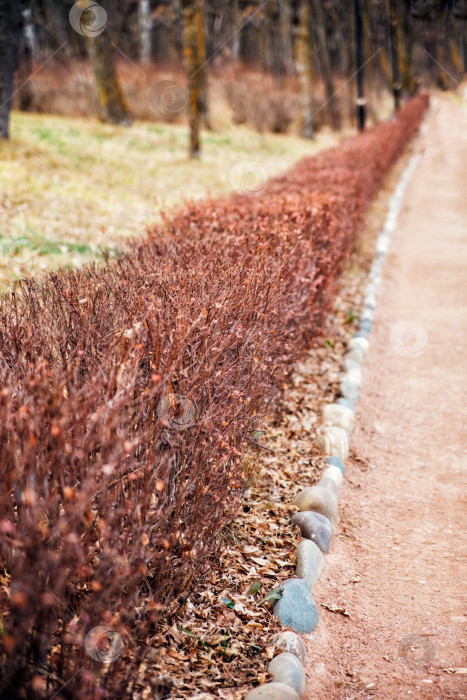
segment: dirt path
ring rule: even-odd
[[[467,109],[444,98],[433,105],[420,144],[422,155],[408,188],[385,268],[357,413],[357,426],[351,442],[355,460],[349,460],[342,494],[341,519],[324,574],[314,590],[317,603],[345,609],[350,617],[322,608],[320,623],[308,646],[310,659],[307,671],[308,698],[467,698],[467,675],[457,672],[467,666],[467,495]],[[414,326],[405,332],[401,322],[411,322]]]

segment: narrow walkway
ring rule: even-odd
[[[421,140],[422,157],[407,189],[402,210],[386,264],[357,413],[357,426],[351,442],[354,459],[349,461],[342,496],[341,519],[324,574],[314,589],[317,602],[345,611],[349,616],[321,608],[321,619],[313,639],[308,642],[309,662],[307,672],[308,698],[375,698],[379,700],[407,698],[467,698],[467,309],[467,99],[462,106],[445,97],[432,106]]]

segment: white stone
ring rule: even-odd
[[[259,686],[251,691],[245,696],[245,700],[299,700],[300,697],[294,689],[288,685],[281,682],[271,682]]]
[[[344,360],[343,367],[345,371],[349,371],[349,370],[357,367],[357,368],[361,366],[360,363],[355,360],[352,359],[347,356],[345,356]]]
[[[368,307],[366,307],[360,318],[361,321],[367,320],[373,322],[374,318],[374,311]]]
[[[336,483],[337,487],[340,488],[343,482],[343,476],[341,470],[336,466],[332,465],[327,467],[322,474],[322,479],[328,478],[332,480]]]
[[[296,497],[293,502],[301,511],[313,511],[321,514],[328,518],[334,525],[337,521],[338,517],[338,507],[336,495],[332,489],[317,485],[303,489]]]
[[[353,336],[348,344],[348,349],[351,350],[357,348],[361,350],[365,354],[367,353],[369,346],[369,341],[365,338],[361,337],[357,337]]]
[[[334,455],[339,457],[344,460],[349,456],[349,440],[348,433],[342,428],[331,426],[325,426],[320,429],[317,442],[319,447],[328,455]]]
[[[325,425],[328,425],[342,428],[350,433],[354,427],[355,415],[353,411],[347,407],[340,404],[335,403],[331,404],[325,405],[323,411],[323,421]]]
[[[345,357],[345,359],[349,359],[361,365],[364,361],[364,353],[361,349],[361,348],[354,347],[346,352]]]
[[[339,492],[335,482],[327,478],[325,479],[320,479],[316,486],[319,486],[325,488],[330,489],[334,495],[337,501],[339,500]]]
[[[361,384],[362,378],[362,371],[361,366],[357,368],[353,368],[347,371],[342,377],[343,381],[344,379],[350,382],[354,385],[359,388]],[[362,337],[362,341],[366,339]]]
[[[377,251],[380,255],[382,254],[386,254],[388,250],[389,246],[389,240],[387,236],[381,236],[378,241],[377,246]]]
[[[300,660],[302,664],[306,664],[308,660],[308,656],[305,645],[299,635],[289,630],[286,630],[275,635],[272,640],[275,646],[285,652],[288,652],[293,654]],[[324,558],[318,547],[312,542],[308,540],[303,540],[303,542],[308,542],[311,546],[316,548],[323,560],[323,566],[324,564]],[[302,545],[301,541],[298,548]]]

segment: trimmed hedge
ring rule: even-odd
[[[429,100],[421,95],[403,106],[395,120],[378,126],[270,181],[260,198],[237,196],[189,206],[153,231],[114,264],[49,275],[44,281],[24,280],[0,304],[0,552],[3,565],[0,605],[3,620],[1,697],[43,698],[57,692],[56,698],[126,697],[127,687],[146,652],[145,642],[162,616],[170,616],[213,554],[217,532],[238,512],[245,476],[244,457],[248,442],[295,362],[321,333],[337,277],[350,252],[366,208],[390,168],[415,133]],[[94,661],[84,647],[88,631],[103,624],[120,633],[124,648],[110,667]]]

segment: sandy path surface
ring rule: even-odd
[[[331,553],[326,557],[326,568],[314,591],[317,603],[343,609],[349,616],[322,608],[320,622],[308,645],[309,661],[307,672],[308,698],[467,698],[467,376],[467,109],[445,98],[433,104],[418,145],[423,153],[404,197],[403,207],[386,263],[357,412],[357,426],[350,442],[354,459],[348,460],[341,501],[341,517]]]

